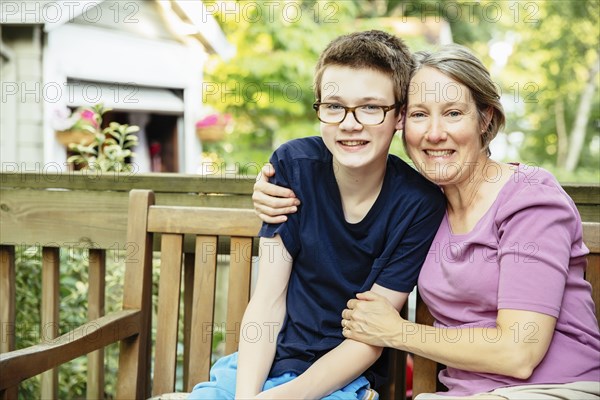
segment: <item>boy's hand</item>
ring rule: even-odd
[[[253,187],[254,191],[252,196],[255,212],[262,221],[269,223],[280,223],[285,222],[288,218],[283,214],[290,214],[297,211],[297,207],[300,203],[292,190],[269,183],[268,179],[274,175],[275,171],[271,164],[266,164],[261,170]]]

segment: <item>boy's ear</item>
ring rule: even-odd
[[[402,108],[400,111],[397,122],[395,126],[396,130],[402,130],[404,129],[405,113],[405,108]]]

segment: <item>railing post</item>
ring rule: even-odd
[[[15,309],[16,296],[15,289],[16,285],[15,262],[15,250],[14,246],[0,245],[0,334],[0,354],[15,350],[15,317],[16,307]],[[18,386],[10,388],[3,392],[0,398],[5,399],[17,399],[18,395]]]
[[[58,336],[59,331],[58,327],[59,319],[59,248],[55,247],[42,247],[42,290],[41,336],[42,342],[50,341]],[[42,373],[41,378],[41,398],[46,399],[54,399],[58,398],[58,369],[56,368]]]
[[[88,280],[89,284],[88,295],[88,320],[93,320],[105,315],[105,309],[106,251],[98,249],[89,249],[89,267]],[[87,388],[86,389],[87,399],[104,399],[104,348],[88,354]]]

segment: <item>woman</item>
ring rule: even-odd
[[[483,64],[467,50],[459,46],[448,46],[435,53],[416,53],[417,66],[413,72],[405,117],[404,142],[408,154],[419,171],[442,188],[447,199],[447,211],[420,274],[418,285],[422,297],[436,321],[435,327],[427,327],[402,319],[391,305],[379,296],[370,292],[359,293],[342,313],[343,336],[373,345],[393,347],[441,362],[448,367],[439,376],[449,392],[420,395],[418,399],[474,398],[485,399],[600,399],[600,336],[589,285],[583,278],[588,250],[582,242],[582,224],[575,205],[551,174],[537,167],[499,163],[490,158],[489,144],[504,123],[504,115],[495,86]],[[290,192],[260,180],[255,186],[254,200],[257,213],[270,222],[281,222],[281,215],[299,204]],[[274,200],[265,194],[283,197]]]

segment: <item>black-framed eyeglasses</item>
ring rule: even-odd
[[[344,120],[349,112],[352,113],[357,122],[364,126],[370,126],[382,124],[387,113],[401,104],[400,102],[388,106],[370,105],[372,104],[361,105],[353,107],[346,107],[337,103],[314,102],[313,106],[319,120],[324,123],[331,124],[339,124]]]

